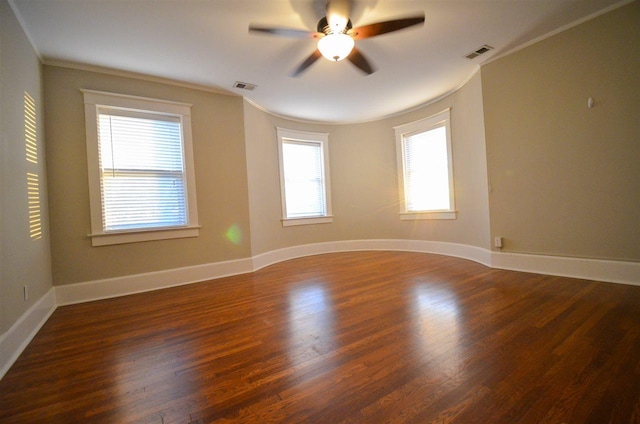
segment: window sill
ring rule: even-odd
[[[282,219],[282,226],[285,227],[289,226],[308,225],[316,224],[333,223],[333,216],[323,216],[321,217],[296,218],[288,218]]]
[[[457,211],[426,211],[424,212],[404,212],[400,213],[401,220],[453,220],[457,219]]]
[[[120,232],[96,234],[89,234],[93,247],[101,246],[151,241],[170,239],[196,237],[199,235],[200,226],[192,226],[190,227],[184,227],[168,228],[148,230],[124,232]]]

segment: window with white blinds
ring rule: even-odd
[[[198,236],[197,209],[195,201],[195,181],[193,173],[193,155],[191,143],[190,106],[185,104],[84,90],[87,130],[87,148],[89,165],[92,235],[93,246],[182,237]]]
[[[312,133],[289,130],[278,128],[282,198],[283,220],[283,226],[294,225],[331,222],[329,183],[329,173],[327,164],[328,154],[328,135],[321,133]]]
[[[101,195],[104,227],[105,231],[184,226],[188,223],[180,122],[179,118],[155,116],[122,116],[108,109],[99,111],[99,136],[101,175]]]
[[[455,219],[452,160],[451,155],[450,114],[447,110],[432,117],[395,128],[397,144],[400,192],[402,197],[401,206],[401,213],[402,219]]]

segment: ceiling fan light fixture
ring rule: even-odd
[[[317,46],[322,55],[329,60],[334,61],[339,61],[347,57],[352,50],[355,44],[354,39],[349,35],[342,33],[333,33],[325,36],[320,39]]]

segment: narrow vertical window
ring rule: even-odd
[[[451,153],[450,118],[449,109],[432,117],[395,128],[397,146],[399,177],[399,188],[401,195],[401,219],[455,219],[455,212],[453,182],[453,173]]]
[[[37,166],[38,162],[37,130],[36,121],[36,107],[34,99],[26,92],[24,94],[24,123],[25,157],[29,168],[33,168],[33,172],[26,172],[27,192],[27,204],[29,228],[30,238],[36,240],[42,238],[42,226],[40,196],[40,184]]]
[[[323,223],[332,222],[331,211],[329,173],[327,164],[328,154],[328,134],[312,133],[288,130],[278,128],[278,142],[280,157],[281,188],[282,192],[283,226]]]

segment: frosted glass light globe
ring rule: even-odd
[[[322,55],[329,60],[334,61],[339,61],[347,57],[352,50],[355,44],[353,38],[346,34],[342,33],[336,34],[329,34],[319,40],[317,46]]]

